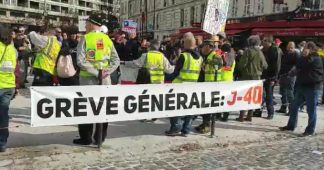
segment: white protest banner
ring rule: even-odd
[[[207,9],[206,8],[205,18],[203,24],[203,29],[204,31],[213,35],[215,35],[220,32],[223,31],[224,33],[226,22],[228,9],[229,7],[229,0],[208,0]]]
[[[132,20],[125,20],[124,22],[123,20],[122,31],[124,31],[130,33],[136,33],[137,23]]]
[[[260,108],[262,100],[262,81],[240,81],[236,82],[200,83],[166,84],[130,85],[100,86],[82,86],[48,87],[31,87],[31,126],[45,126],[68,125],[90,123],[110,122],[136,120],[191,115],[197,115],[210,113],[227,112],[254,109]]]
[[[86,30],[86,20],[90,17],[88,16],[79,16],[78,19],[78,26],[79,32],[85,32]]]

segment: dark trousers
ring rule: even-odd
[[[296,78],[297,77],[295,77],[284,76],[280,78],[280,94],[282,95],[281,99],[282,103],[282,109],[288,109],[290,103],[291,104],[293,102],[294,98],[294,89]]]
[[[9,105],[11,100],[14,93],[14,89],[0,89],[0,146],[5,146],[7,142],[7,140],[9,136]]]
[[[266,80],[264,83],[265,99],[267,109],[268,113],[268,115],[273,115],[274,113],[273,98],[273,86],[275,86],[270,84],[270,80]]]
[[[49,73],[45,71],[40,69],[34,68],[34,79],[32,85],[33,86],[53,86],[53,75],[52,75]]]
[[[309,119],[308,120],[308,125],[305,131],[307,133],[314,133],[317,119],[317,115],[316,110],[319,92],[320,91],[312,88],[298,87],[296,91],[296,94],[295,99],[289,110],[290,117],[289,118],[288,125],[287,125],[289,129],[295,129],[297,125],[298,119],[298,110],[301,105],[303,105],[304,101],[306,100],[307,111]]]
[[[78,124],[79,136],[80,134],[80,139],[87,141],[92,141],[92,137],[94,124],[80,124],[79,126]],[[104,141],[107,136],[108,123],[101,123],[103,124],[103,128],[101,134],[102,132],[102,141]],[[95,132],[93,138],[96,141],[98,141],[99,133],[99,124],[95,124]]]

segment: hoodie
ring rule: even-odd
[[[174,78],[178,77],[182,68],[184,64],[185,58],[183,54],[181,54],[177,62],[176,63],[174,72],[172,76]],[[190,53],[193,57],[194,59],[198,60],[201,56],[197,50],[187,49],[189,50],[184,50],[183,53],[185,52]]]

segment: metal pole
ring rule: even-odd
[[[96,126],[98,126],[98,138],[97,140],[98,144],[97,146],[100,150],[102,143],[102,138],[103,124],[101,123],[97,123]],[[99,85],[100,85],[104,84],[102,82],[102,63],[99,64],[100,67],[98,75]]]
[[[214,137],[215,131],[215,126],[216,114],[212,114],[211,117],[211,132],[210,136],[213,137]]]

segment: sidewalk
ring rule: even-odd
[[[30,103],[29,90],[25,89],[20,91],[20,95],[12,102],[11,106],[10,115],[12,118],[10,121],[10,137],[8,142],[9,148],[7,152],[0,154],[0,167],[14,167],[14,169],[42,169],[48,167],[62,167],[79,162],[77,166],[86,165],[90,165],[96,162],[104,161],[110,158],[140,157],[142,155],[148,156],[157,153],[172,151],[184,151],[193,149],[223,147],[234,147],[254,143],[272,142],[294,138],[297,134],[302,133],[307,123],[307,114],[302,112],[300,115],[298,128],[295,133],[283,133],[278,130],[278,127],[283,126],[287,123],[288,117],[276,113],[274,120],[270,121],[262,118],[254,118],[253,123],[242,123],[233,121],[237,117],[237,113],[231,114],[229,123],[216,123],[215,137],[211,138],[207,135],[202,135],[194,133],[186,137],[165,137],[163,132],[169,128],[169,123],[168,119],[161,119],[153,123],[143,123],[139,121],[135,121],[111,123],[108,128],[108,136],[100,152],[94,145],[87,147],[81,147],[72,144],[72,140],[78,137],[77,126],[63,126],[51,127],[31,128],[29,124],[30,120]],[[321,105],[318,109],[318,114],[317,133],[324,133],[324,109]],[[201,118],[194,122],[195,126],[201,123]],[[276,95],[276,101],[280,97]]]

